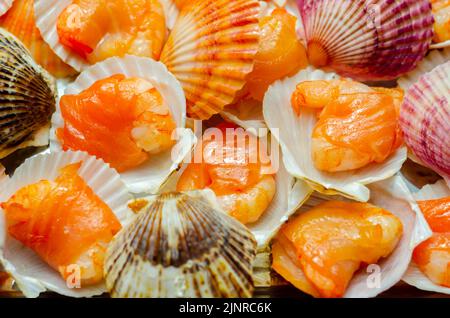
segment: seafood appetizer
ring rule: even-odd
[[[112,297],[188,297],[250,297],[253,291],[252,266],[256,253],[256,243],[252,234],[243,226],[236,221],[213,208],[205,197],[198,193],[186,194],[169,193],[147,199],[140,199],[129,204],[131,208],[136,211],[137,217],[114,238],[107,251],[105,267],[106,286]]]
[[[191,164],[187,164],[178,178],[176,186],[177,191],[187,191],[208,189],[213,191],[221,209],[229,215],[248,226],[255,236],[259,246],[266,246],[277,230],[298,207],[309,197],[311,190],[309,186],[302,181],[295,181],[293,177],[288,174],[283,164],[277,168],[272,162],[264,138],[260,139],[231,123],[222,123],[216,127],[220,135],[210,134],[208,129],[195,149]],[[271,148],[274,152],[279,149],[276,145],[277,149]]]
[[[417,83],[410,87],[406,95],[400,111],[400,124],[403,131],[405,141],[409,148],[419,161],[443,176],[450,185],[450,128],[449,124],[450,116],[450,60],[430,72],[422,76]]]
[[[23,166],[18,169],[13,177],[6,181],[5,188],[0,195],[0,261],[8,272],[16,281],[20,290],[27,296],[34,297],[46,289],[70,296],[91,296],[103,293],[103,267],[107,246],[115,234],[119,232],[127,216],[126,203],[129,197],[125,187],[116,173],[101,161],[80,152],[68,152],[42,155],[29,159]],[[71,284],[76,288],[70,289]]]
[[[237,94],[245,85],[247,75],[252,71],[259,44],[259,23],[260,6],[258,0],[194,0],[184,6],[162,51],[161,60],[180,82],[186,95],[188,116],[197,119],[207,119],[223,110],[225,106],[232,104]]]
[[[22,42],[30,52],[34,60],[45,69],[54,76],[58,78],[63,78],[74,75],[76,72],[69,66],[62,61],[51,49],[41,36],[40,32],[36,25],[34,13],[34,0],[15,0],[13,5],[9,11],[4,15],[0,17],[0,27],[2,27],[13,34],[22,41]]]
[[[337,78],[336,74],[328,74],[317,70],[307,69],[290,78],[274,83],[266,94],[264,102],[264,118],[275,137],[279,140],[283,150],[285,164],[289,172],[295,176],[307,180],[317,191],[332,194],[338,193],[363,202],[369,200],[369,191],[364,185],[388,178],[398,172],[406,158],[406,150],[403,144],[398,118],[398,113],[403,97],[402,90],[371,87],[351,80]]]
[[[0,27],[0,142],[0,159],[5,157],[17,150],[31,146],[43,146],[48,144],[48,134],[51,116],[55,110],[56,90],[54,79],[42,68],[35,63],[26,47],[14,36]]]
[[[363,0],[345,0],[341,1],[327,0],[299,0],[298,4],[303,23],[307,46],[308,58],[313,66],[332,69],[341,75],[364,81],[385,80],[394,79],[412,70],[425,56],[430,46],[433,36],[433,24],[434,20],[429,0],[402,0],[398,1],[384,0],[367,1]]]
[[[163,64],[144,58],[128,56],[122,59],[116,58],[109,59],[84,71],[77,80],[66,89],[65,95],[61,97],[58,110],[53,119],[54,127],[52,138],[52,145],[57,148],[85,151],[103,160],[125,176],[125,181],[133,192],[156,191],[159,187],[189,152],[194,143],[192,131],[184,129],[185,123],[185,101],[181,87],[173,76],[169,74]],[[172,150],[176,144],[176,139],[181,149],[173,156]]]
[[[433,185],[426,186],[416,193],[415,197],[425,217],[433,232],[432,237],[419,245],[414,251],[413,260],[408,271],[403,278],[406,282],[420,289],[450,294],[450,191],[445,182],[441,181]]]
[[[254,223],[258,220],[270,204],[276,192],[276,183],[272,169],[271,162],[265,162],[260,153],[268,153],[265,149],[257,149],[262,145],[255,142],[247,141],[247,138],[257,139],[247,135],[243,130],[232,124],[222,124],[217,127],[222,133],[224,141],[219,138],[203,138],[201,145],[196,150],[199,155],[194,155],[194,162],[187,166],[177,183],[177,191],[189,191],[208,188],[216,194],[221,207],[230,215],[244,224]],[[196,157],[200,157],[200,162],[196,162]],[[234,134],[230,135],[231,130]]]
[[[414,247],[430,235],[429,229],[400,176],[372,185],[373,194],[371,203],[357,203],[320,197],[314,198],[302,208],[298,215],[290,220],[279,232],[272,247],[274,270],[299,289],[315,297],[373,297],[394,285],[399,281],[406,270]],[[380,281],[369,280],[375,267],[378,271]]]
[[[435,43],[432,47],[435,48],[440,48],[450,46],[450,0],[430,0],[432,7],[432,11],[434,15],[435,20],[434,29],[434,37],[433,39]]]
[[[55,1],[51,0],[35,0],[37,24],[45,40],[55,52],[59,56],[67,63],[79,71],[83,70],[90,65],[111,57],[122,57],[126,54],[159,59],[166,36],[165,18],[162,6],[158,0],[119,0],[115,1],[99,0],[92,1],[76,0]]]

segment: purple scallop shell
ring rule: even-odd
[[[342,75],[363,81],[392,80],[412,70],[424,58],[432,42],[434,21],[430,2],[426,0],[297,0],[302,19],[308,45],[313,42],[321,44],[328,56],[327,66]]]
[[[400,124],[403,131],[406,144],[423,163],[443,176],[449,184],[450,178],[450,61],[437,67],[432,71],[422,76],[417,83],[410,88],[405,97],[400,113]]]

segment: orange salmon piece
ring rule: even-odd
[[[5,213],[8,232],[11,236],[33,250],[46,262],[53,268],[57,270],[62,266],[67,266],[77,261],[79,257],[96,243],[108,243],[121,228],[121,225],[111,209],[99,198],[77,173],[82,163],[77,163],[66,166],[60,170],[60,174],[55,181],[43,180],[31,185],[22,188],[13,195],[8,201],[0,204]]]
[[[114,56],[122,57],[127,54],[153,58],[158,60],[166,35],[165,18],[162,6],[158,0],[118,0],[114,1],[100,0],[75,0],[59,15],[57,23],[57,31],[62,44],[92,64]]]
[[[126,79],[124,75],[115,75],[95,83],[89,88],[77,95],[66,95],[61,98],[60,104],[62,116],[65,123],[64,128],[59,128],[56,133],[64,149],[82,150],[102,159],[120,172],[125,171],[140,165],[149,158],[149,153],[157,153],[159,149],[154,149],[146,145],[145,138],[140,142],[132,136],[133,129],[142,125],[166,132],[170,139],[171,132],[177,127],[168,110],[161,114],[159,110],[163,104],[161,95],[153,88],[149,89],[148,82],[137,78]],[[160,135],[156,135],[151,141],[159,141]],[[172,143],[169,139],[168,146]]]
[[[415,248],[413,255],[413,259],[423,273],[431,280],[435,283],[446,287],[450,287],[450,197],[424,201],[417,201],[427,221],[434,233],[432,237]]]
[[[257,100],[262,101],[265,93],[270,85],[277,80],[294,74],[308,65],[306,50],[297,35],[296,30],[296,18],[283,9],[275,9],[270,16],[264,17],[260,19],[261,38],[258,52],[255,57],[255,63],[253,71],[248,75],[246,88],[252,97]]]
[[[403,229],[401,221],[389,212],[367,203],[352,203],[336,201],[329,201],[301,214],[284,225],[277,237],[277,241],[285,251],[280,249],[279,257],[289,257],[292,263],[284,267],[279,264],[283,261],[274,254],[274,270],[281,269],[279,274],[299,288],[314,296],[319,293],[321,297],[342,297],[355,273],[362,265],[376,263],[380,258],[388,256],[393,250],[400,239]]]

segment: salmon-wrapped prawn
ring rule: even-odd
[[[65,124],[63,128],[59,128],[56,133],[64,149],[83,150],[104,160],[120,172],[139,166],[152,155],[161,153],[173,146],[175,142],[172,138],[172,133],[176,127],[176,123],[168,107],[160,94],[149,81],[141,78],[131,77],[127,78],[125,75],[119,74],[98,81],[78,95],[66,95],[61,98],[60,104],[62,116]]]
[[[262,162],[259,152],[258,145],[242,142],[247,137],[243,130],[232,124],[222,124],[217,127],[223,132],[224,140],[204,140],[201,147],[195,150],[202,153],[196,158],[201,158],[201,162],[190,163],[178,181],[177,191],[186,191],[209,188],[214,191],[221,206],[227,213],[244,224],[253,223],[259,219],[271,202],[276,192],[276,183],[269,164]],[[227,133],[227,128],[234,131],[233,140]]]
[[[299,84],[292,96],[292,106],[299,117],[303,107],[317,109],[319,118],[312,135],[312,155],[314,163],[317,169],[328,172],[335,172],[359,169],[373,162],[382,163],[402,145],[403,141],[398,119],[400,105],[403,99],[403,92],[397,89],[371,88],[363,84],[347,80],[320,80],[316,81],[306,81]]]
[[[119,0],[115,1],[97,0],[93,1],[75,0],[59,15],[57,23],[57,30],[60,42],[65,46],[92,64],[113,56],[123,56],[128,54],[159,59],[166,35],[165,19],[162,6],[158,0]]]
[[[380,259],[390,255],[400,240],[403,232],[403,225],[399,218],[387,211],[367,203],[354,203],[335,201],[330,201],[319,205],[291,220],[280,231],[272,248],[273,254],[273,269],[299,289],[315,297],[342,297],[354,275],[363,265],[376,264]]]
[[[423,273],[433,282],[438,285],[450,288],[450,197],[445,197],[440,199],[421,201],[418,202],[421,209],[428,223],[433,231],[433,236],[429,239],[421,244],[414,250],[413,259]]]
[[[42,180],[37,183],[26,186],[17,191],[8,201],[1,204],[5,214],[7,228],[9,235],[34,251],[47,263],[61,274],[65,279],[76,270],[75,265],[80,269],[81,286],[97,284],[103,280],[103,264],[107,246],[113,237],[121,228],[121,224],[107,204],[102,201],[77,173],[82,163],[75,163],[62,168],[59,175],[54,181]]]

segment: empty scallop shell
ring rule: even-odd
[[[254,131],[256,135],[263,136],[267,131],[267,127],[263,117],[262,108],[262,102],[251,99],[243,99],[232,105],[225,107],[223,111],[220,113],[221,117],[227,121],[232,122],[250,131]]]
[[[400,124],[404,134],[404,138],[406,143],[416,157],[427,166],[443,176],[450,185],[450,128],[449,124],[450,120],[450,61],[437,67],[432,71],[422,76],[417,83],[410,88],[405,97],[400,113]]]
[[[169,176],[177,169],[196,143],[196,139],[192,131],[184,128],[186,124],[186,117],[185,100],[182,88],[178,82],[162,63],[146,58],[127,55],[122,58],[110,58],[91,66],[81,73],[77,79],[66,88],[64,94],[78,94],[98,81],[117,74],[123,74],[129,77],[138,77],[149,81],[159,92],[168,106],[177,125],[177,143],[172,149],[153,156],[143,164],[133,169],[124,172],[120,175],[132,193],[156,193]],[[61,150],[61,144],[56,135],[56,129],[64,127],[64,120],[59,106],[52,118],[52,127],[50,135],[50,149],[55,150]]]
[[[0,16],[7,12],[12,5],[14,1],[15,0],[3,0],[1,1],[0,2]]]
[[[367,298],[374,297],[393,287],[401,280],[409,265],[414,248],[430,237],[432,233],[417,204],[415,201],[402,176],[395,176],[393,177],[370,185],[371,195],[369,203],[389,211],[401,220],[403,227],[403,234],[401,239],[391,254],[387,257],[380,260],[375,269],[368,267],[357,272],[353,277],[344,296],[346,298]],[[331,197],[318,194],[312,196],[308,202],[302,206],[299,212],[310,210],[313,207],[325,201],[335,199],[344,201],[347,199],[340,197]],[[378,280],[374,281],[374,273],[379,273]]]
[[[18,37],[27,48],[36,62],[49,72],[56,77],[61,78],[75,75],[76,71],[62,61],[51,49],[41,36],[40,32],[35,23],[34,12],[34,0],[15,0],[14,4],[10,10],[4,16],[0,18],[0,26]]]
[[[441,50],[434,50],[429,53],[424,60],[419,63],[415,69],[398,79],[398,85],[405,91],[409,89],[412,85],[416,84],[420,77],[427,73],[431,71],[438,66],[445,63],[450,60],[450,48],[446,48]]]
[[[55,109],[56,90],[54,80],[47,72],[35,63],[27,50],[15,36],[0,28],[0,159],[19,149],[31,146],[43,146],[48,144],[48,133],[51,116]]]
[[[131,224],[122,230],[113,240],[108,249],[105,264],[105,277],[107,287],[113,297],[147,298],[176,297],[250,297],[253,291],[252,266],[256,253],[256,243],[252,234],[238,222],[211,207],[207,199],[194,192],[190,194],[167,193],[153,198],[137,200],[129,205],[140,207],[140,212]]]
[[[366,185],[389,178],[399,171],[407,158],[406,146],[399,149],[384,162],[379,164],[373,163],[363,168],[354,171],[331,173],[322,172],[316,168],[313,162],[311,152],[312,132],[318,120],[316,114],[313,110],[302,109],[302,116],[297,116],[291,106],[291,97],[297,85],[301,82],[315,80],[329,80],[339,78],[336,74],[308,68],[289,78],[275,82],[269,89],[265,96],[263,104],[263,111],[266,122],[273,135],[278,139],[283,151],[283,161],[289,173],[298,178],[306,180],[315,190],[327,194],[340,194],[359,201],[367,201],[370,196],[370,192]]]
[[[190,117],[201,119],[207,119],[218,113],[227,105],[232,103],[237,92],[241,90],[245,83],[245,78],[253,69],[254,58],[259,46],[259,26],[258,21],[260,10],[259,0],[196,0],[183,9],[178,18],[161,55],[161,60],[182,84],[187,100],[187,112]]]
[[[297,0],[304,26],[310,62],[317,67],[328,67],[345,76],[360,80],[388,80],[393,79],[412,70],[425,55],[429,48],[433,35],[433,24],[434,20],[431,10],[431,5],[428,0],[401,0],[397,1],[387,0]]]
[[[423,290],[441,293],[450,294],[450,288],[443,287],[438,285],[434,283],[425,275],[421,271],[413,261],[411,263],[403,279],[406,283],[422,290]],[[413,195],[416,200],[432,200],[439,199],[445,197],[450,196],[450,190],[444,181],[440,181],[435,184],[425,186],[418,192]]]
[[[14,176],[7,180],[4,187],[0,187],[0,202],[5,202],[17,191],[23,187],[44,180],[52,180],[57,177],[60,169],[72,163],[83,161],[79,174],[92,189],[112,210],[123,226],[133,217],[132,213],[128,210],[126,205],[131,197],[117,172],[102,161],[91,156],[84,152],[66,151],[68,152],[56,152],[48,154],[40,154],[28,159],[15,171]],[[102,294],[106,291],[104,283],[79,289],[69,288],[58,272],[53,269],[31,250],[9,236],[5,228],[4,213],[0,207],[0,262],[8,273],[14,278],[19,289],[27,297],[36,297],[47,290],[71,297],[89,297]]]

